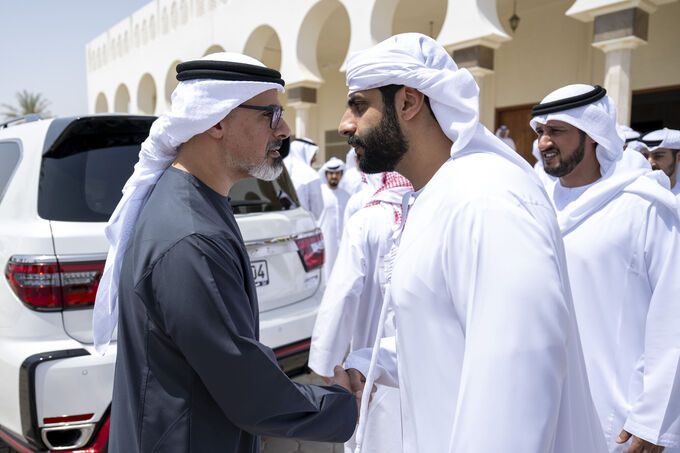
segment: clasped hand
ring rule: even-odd
[[[352,368],[347,370],[340,366],[335,366],[333,379],[323,378],[327,384],[334,385],[338,385],[344,388],[350,392],[355,396],[358,410],[357,414],[357,423],[359,419],[360,406],[366,380],[363,374],[356,369]],[[371,399],[373,394],[378,388],[374,385],[371,391]]]

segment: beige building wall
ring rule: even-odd
[[[649,18],[649,35],[648,44],[633,50],[631,82],[633,91],[637,90],[680,85],[680,2],[660,6]]]
[[[326,148],[339,157],[349,149],[342,139],[333,133],[345,108],[346,90],[343,68],[348,52],[369,47],[393,34],[414,31],[432,35],[451,51],[468,46],[480,45],[493,49],[493,69],[471,68],[481,86],[480,119],[490,130],[495,128],[497,110],[534,103],[559,86],[574,83],[605,84],[605,53],[593,46],[593,21],[584,21],[564,14],[575,4],[575,0],[350,0],[292,0],[288,2],[269,0],[154,0],[95,39],[87,45],[88,67],[88,97],[91,112],[127,112],[159,115],[170,107],[170,94],[176,85],[175,67],[178,62],[198,58],[210,52],[224,50],[246,53],[281,71],[289,87],[304,87],[316,90],[316,104],[288,103],[288,94],[283,95],[284,117],[296,134],[303,126],[307,136],[321,145],[320,160],[327,159]],[[645,4],[659,3],[650,9],[648,43],[631,51],[630,91],[680,85],[680,26],[680,1],[643,0]],[[514,32],[510,30],[509,20],[515,4],[520,23]],[[621,1],[598,0],[592,4],[609,3],[620,5]],[[301,114],[300,107],[308,107],[307,114]],[[577,0],[586,6],[590,0]]]

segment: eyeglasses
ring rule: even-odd
[[[282,106],[266,106],[244,105],[239,105],[238,108],[244,108],[253,110],[266,111],[271,112],[270,128],[274,130],[277,129],[280,120],[282,116],[284,110]]]

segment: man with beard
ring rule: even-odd
[[[610,451],[631,453],[675,451],[680,444],[680,403],[678,399],[680,354],[680,305],[677,300],[680,288],[677,270],[680,266],[680,225],[674,196],[668,191],[668,179],[663,172],[653,172],[640,153],[623,151],[624,140],[616,132],[616,108],[604,89],[587,85],[569,85],[551,93],[533,108],[531,125],[537,133],[544,171],[553,178],[545,178],[546,189],[554,204],[565,244],[570,280],[592,395]]]
[[[604,440],[589,394],[570,292],[562,243],[553,208],[531,166],[479,123],[478,88],[470,72],[458,68],[447,51],[431,38],[415,33],[394,36],[370,49],[350,55],[347,62],[348,105],[338,129],[356,149],[362,172],[397,171],[409,179],[416,191],[401,234],[395,260],[388,275],[386,296],[376,336],[380,341],[388,306],[395,311],[396,337],[382,339],[371,351],[361,350],[350,355],[346,363],[355,388],[361,388],[364,373],[368,389],[374,382],[400,387],[403,449],[409,453],[454,452],[592,453],[605,451]],[[368,401],[365,391],[356,443],[363,445]],[[402,213],[408,205],[408,195],[402,203]]]
[[[323,209],[317,223],[323,234],[325,249],[325,254],[324,269],[326,281],[328,281],[333,268],[338,252],[339,244],[342,236],[344,221],[344,212],[350,195],[338,186],[342,178],[344,167],[343,161],[335,157],[331,157],[321,168],[318,172],[320,176],[327,183],[322,185]]]
[[[179,65],[172,110],[155,121],[140,153],[140,160],[106,229],[112,245],[96,300],[94,324],[95,345],[101,352],[109,341],[120,312],[112,407],[109,452],[205,452],[218,450],[242,453],[260,453],[260,435],[327,441],[346,441],[354,431],[357,410],[356,397],[341,387],[303,386],[290,381],[279,367],[272,351],[259,342],[258,302],[248,256],[227,195],[235,182],[252,176],[271,181],[283,170],[279,149],[291,131],[283,119],[278,94],[284,84],[279,73],[244,55],[221,53]]]
[[[648,160],[654,170],[661,170],[669,177],[671,190],[676,196],[680,195],[680,184],[677,184],[677,156],[680,149],[680,130],[676,130],[666,128],[648,133],[641,139],[647,147],[640,150]]]

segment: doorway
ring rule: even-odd
[[[532,154],[532,146],[533,142],[536,138],[536,134],[530,126],[529,123],[531,119],[531,109],[536,104],[525,104],[523,105],[500,108],[496,108],[495,131],[502,125],[508,126],[509,132],[509,136],[515,143],[517,152],[532,165],[537,161]]]
[[[635,130],[643,134],[666,127],[672,129],[680,129],[680,86],[670,86],[651,89],[634,91],[632,99],[631,120],[631,127]]]

